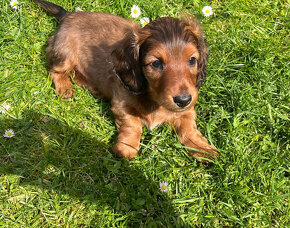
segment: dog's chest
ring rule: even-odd
[[[162,108],[160,108],[148,114],[144,115],[141,116],[141,120],[144,125],[150,130],[153,130],[155,127],[167,122],[170,122],[173,117],[174,119],[174,114]]]

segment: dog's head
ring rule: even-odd
[[[165,108],[172,111],[181,111],[191,106],[196,102],[198,90],[205,78],[206,72],[207,53],[206,46],[199,25],[191,18],[178,19],[166,17],[151,22],[143,28],[130,31],[121,44],[112,52],[112,60],[115,71],[124,86],[130,91],[136,94],[140,94],[144,92],[148,92],[153,100]]]

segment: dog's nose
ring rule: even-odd
[[[182,108],[186,107],[191,101],[192,100],[192,96],[189,94],[184,94],[180,95],[173,97],[173,99],[177,106],[181,107]]]

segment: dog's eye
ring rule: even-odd
[[[188,60],[190,61],[188,62],[191,67],[193,67],[194,66],[196,62],[196,58],[192,57]]]
[[[161,60],[155,60],[155,61],[151,63],[151,66],[156,69],[159,70],[163,70],[163,64]]]

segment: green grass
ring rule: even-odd
[[[204,227],[286,227],[290,224],[289,143],[289,3],[285,1],[256,1],[252,0],[204,1],[175,0],[165,1],[111,1],[99,0],[53,1],[72,11],[78,6],[84,10],[108,12],[130,18],[130,9],[133,4],[139,5],[143,15],[152,19],[165,15],[177,17],[179,13],[185,11],[195,15],[201,20],[209,47],[210,54],[207,79],[200,90],[200,96],[196,106],[199,130],[218,148],[221,156],[215,164],[208,166],[198,163],[189,157],[168,126],[159,127],[150,132],[144,128],[139,156],[129,162],[114,158],[110,152],[117,135],[109,103],[95,98],[87,91],[76,87],[75,98],[66,102],[56,96],[46,69],[45,49],[48,37],[54,33],[59,23],[30,1],[22,0],[18,10],[11,9],[8,0],[2,0],[0,6],[0,104],[9,104],[12,108],[0,117],[0,227]],[[206,4],[214,8],[214,15],[208,18],[201,16],[201,10]],[[166,181],[170,184],[168,193],[159,192],[160,181]],[[13,129],[17,135],[9,139],[2,137],[6,129]]]

